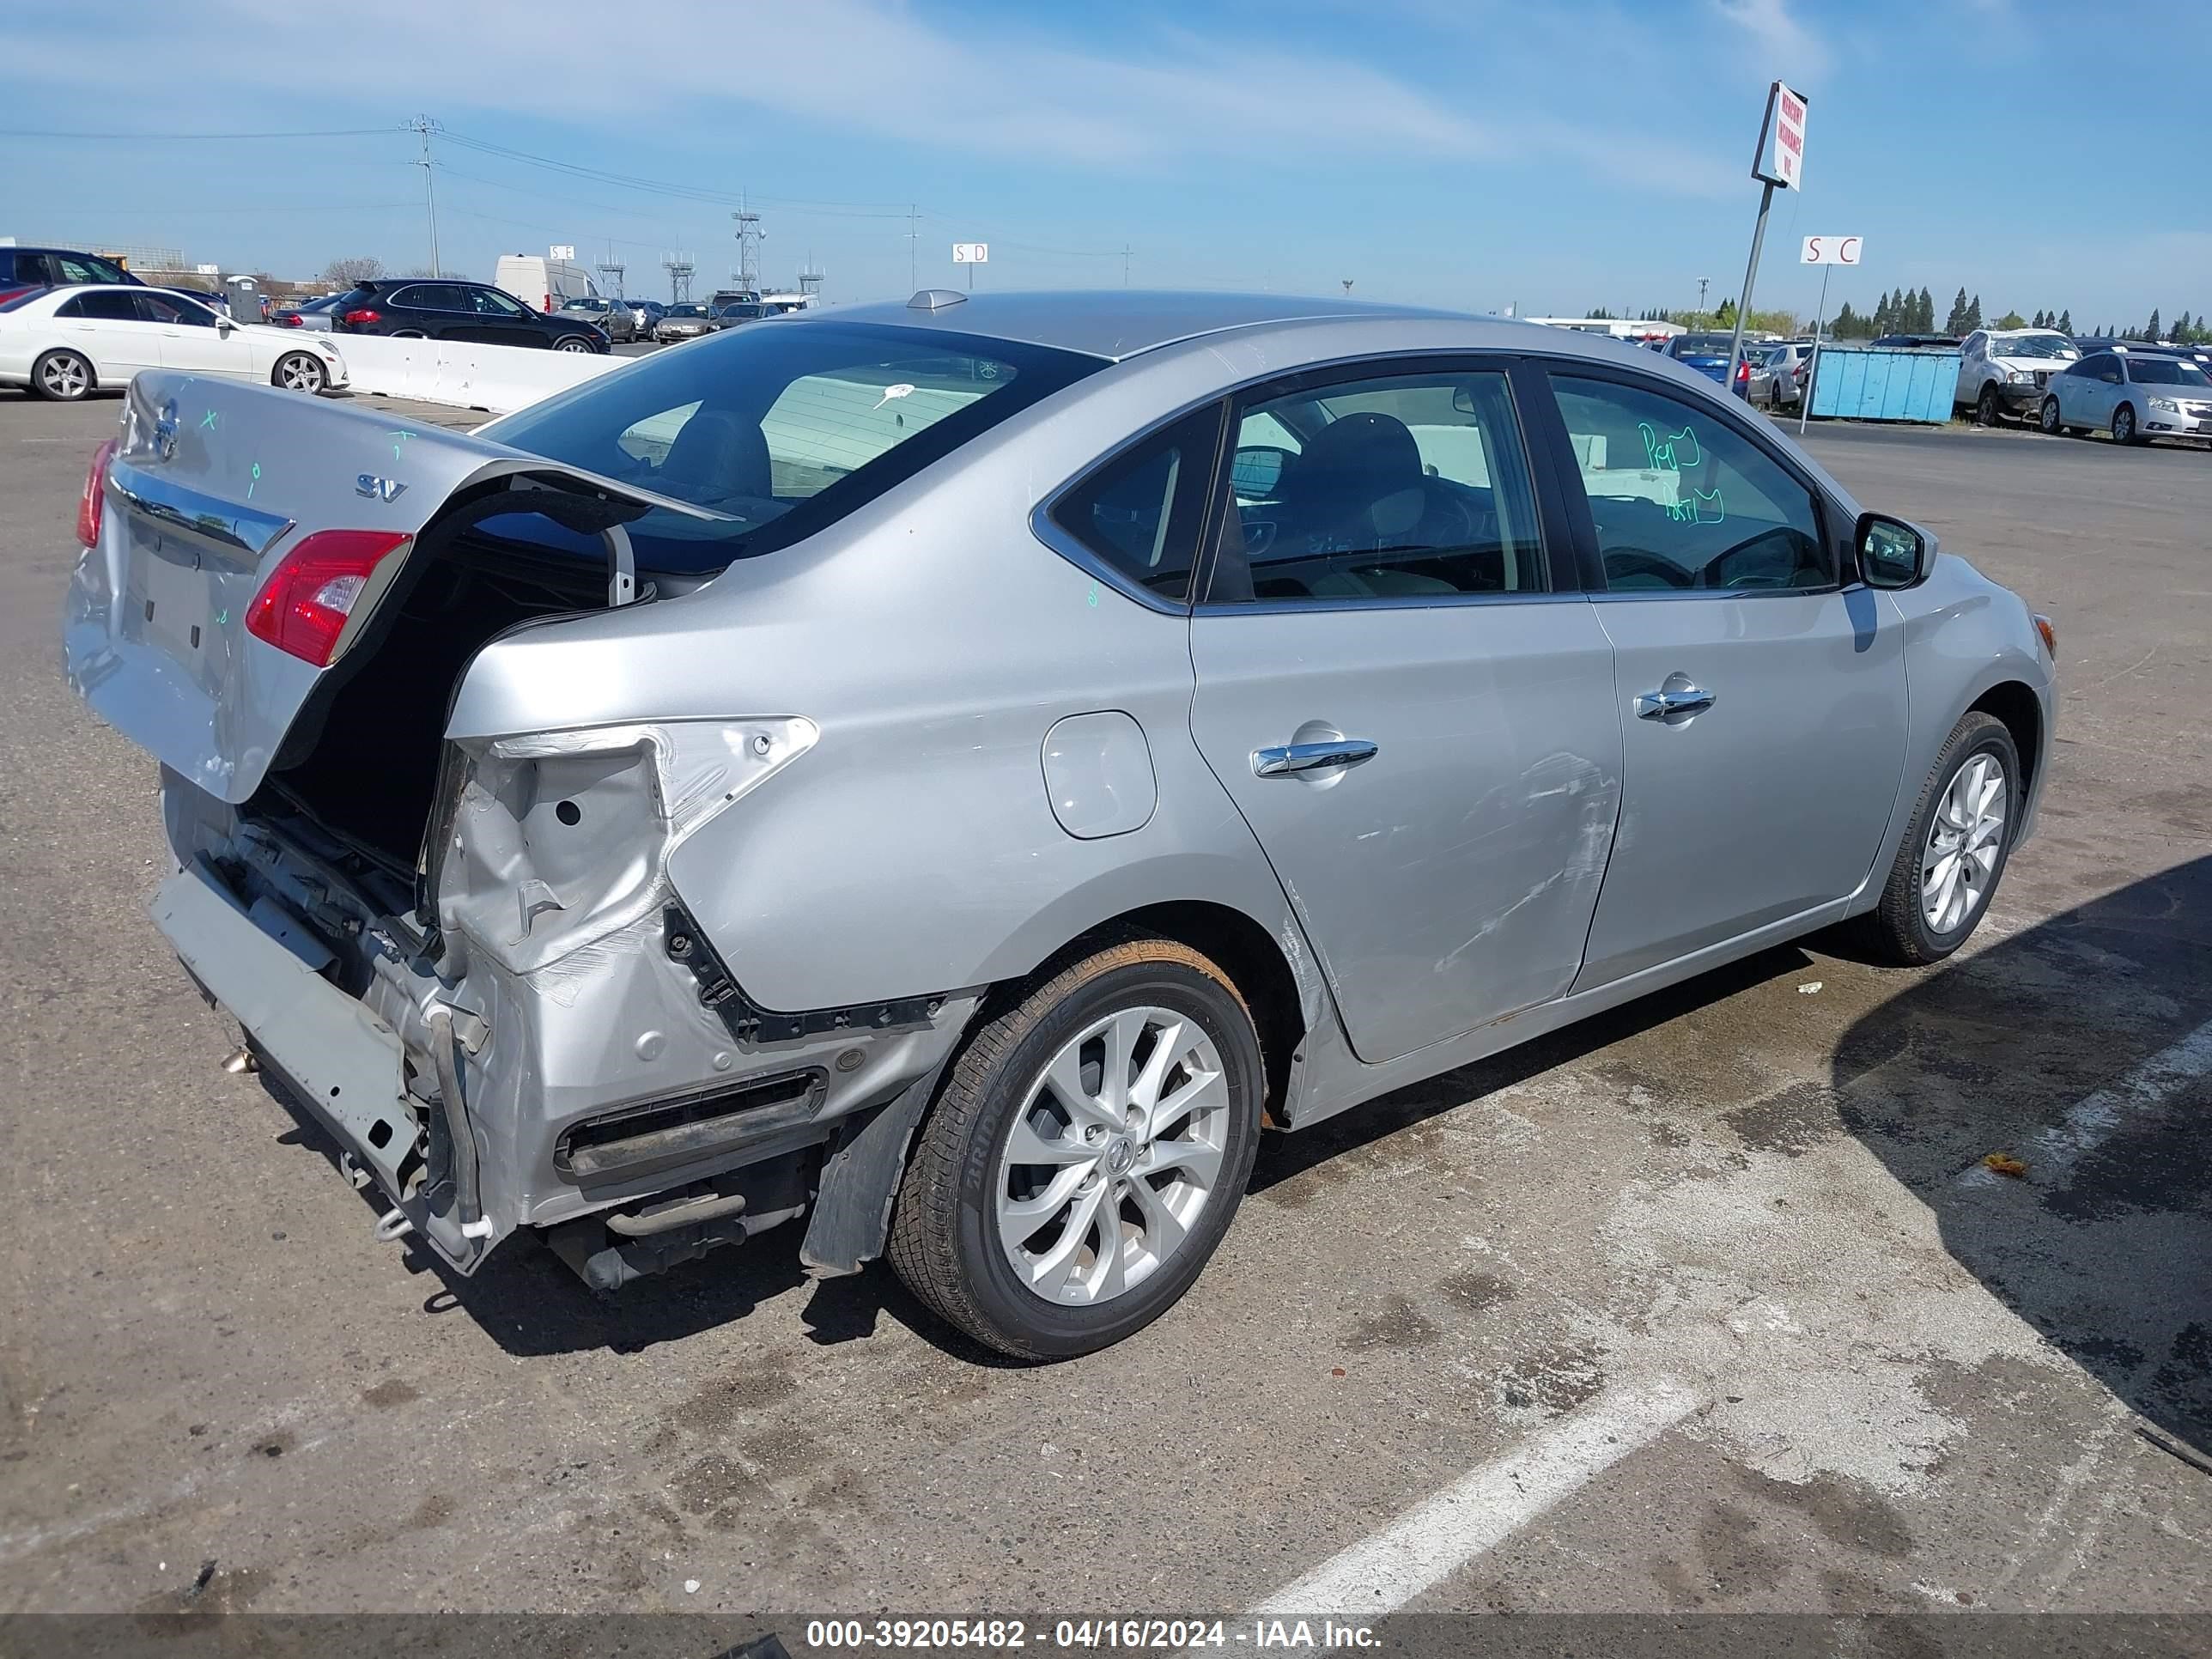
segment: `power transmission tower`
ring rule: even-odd
[[[811,297],[818,297],[824,278],[824,273],[814,264],[810,253],[806,266],[798,274],[798,292]]]
[[[694,262],[679,252],[667,257],[662,262],[671,278],[671,304],[682,304],[690,301],[691,280],[695,268]]]
[[[758,243],[766,234],[759,228],[761,215],[739,210],[731,215],[737,226],[736,234],[739,250],[739,264],[736,276],[738,287],[748,292],[757,292],[757,275],[755,252]]]
[[[624,280],[627,268],[623,264],[612,262],[611,255],[610,262],[601,263],[597,268],[602,277],[610,280],[613,297],[619,298],[626,297]]]
[[[417,133],[421,140],[421,154],[418,163],[424,170],[430,247],[430,270],[434,276],[441,274],[434,179],[434,161],[430,143],[431,134],[440,130],[439,124],[424,114],[418,114],[408,125],[409,129]]]
[[[1701,277],[1698,279],[1698,310],[1701,314],[1704,311],[1705,297],[1710,281],[1708,277]]]

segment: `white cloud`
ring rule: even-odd
[[[1711,0],[1718,15],[1743,33],[1764,73],[1798,84],[1818,76],[1826,68],[1829,55],[1826,46],[1790,9],[1790,0]]]

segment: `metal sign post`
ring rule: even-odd
[[[1742,338],[1752,300],[1765,227],[1774,189],[1801,186],[1807,107],[1806,100],[1778,80],[1771,83],[1752,174],[1762,182],[1762,193],[1742,290],[1739,300],[1724,386],[1727,394],[1735,395],[1737,371],[1741,357]]]
[[[1812,236],[1805,238],[1801,251],[1801,264],[1816,264],[1823,266],[1823,281],[1816,315],[1816,322],[1812,356],[1808,367],[1806,384],[1801,400],[1800,434],[1805,434],[1814,386],[1817,375],[1828,281],[1833,266],[1840,264],[1855,266],[1860,263],[1863,248],[1863,237]]]

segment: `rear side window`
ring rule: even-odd
[[[483,435],[690,504],[699,514],[655,508],[628,526],[641,568],[677,572],[716,571],[733,559],[764,554],[811,535],[1041,398],[1106,366],[1103,358],[935,330],[826,321],[726,330],[684,351],[656,355],[492,423]]]
[[[1357,604],[1395,600],[1435,601],[1541,590],[1547,584],[1533,486],[1510,387],[1500,372],[1441,370],[1328,384],[1272,396],[1264,389],[1240,401],[1231,482],[1235,514],[1226,514],[1210,600]]]
[[[68,301],[57,308],[56,315],[64,318],[91,320],[137,321],[141,319],[141,314],[135,302],[135,296],[127,293],[99,292],[82,295]]]
[[[1212,475],[1220,425],[1219,406],[1211,405],[1186,417],[1109,461],[1063,494],[1050,510],[1053,522],[1110,568],[1164,601],[1180,605],[1188,599],[1207,483]]]

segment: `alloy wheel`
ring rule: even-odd
[[[280,385],[286,389],[312,393],[323,390],[325,377],[321,366],[317,361],[305,354],[292,354],[280,367]]]
[[[1065,1043],[1033,1083],[1000,1152],[992,1188],[999,1243],[1025,1286],[1048,1301],[1087,1305],[1115,1297],[1155,1273],[1180,1249],[1218,1188],[1230,1128],[1231,1097],[1221,1057],[1212,1038],[1190,1017],[1156,1006],[1120,1010],[1094,1023]]]
[[[2046,398],[2040,409],[2040,424],[2045,433],[2051,435],[2059,435],[2062,424],[2058,405],[2055,398]]]
[[[2125,444],[2132,442],[2135,435],[2135,423],[2132,410],[2124,404],[2113,416],[2112,435],[2116,442]]]
[[[1921,861],[1920,881],[1923,915],[1930,931],[1939,935],[1954,933],[1978,913],[1990,889],[2003,842],[2008,794],[2005,769],[1995,756],[1985,752],[1973,755],[1956,774],[1936,805]]]
[[[90,377],[88,367],[82,359],[66,353],[52,356],[42,364],[40,371],[41,384],[50,395],[58,399],[74,400],[82,398],[90,389]]]

